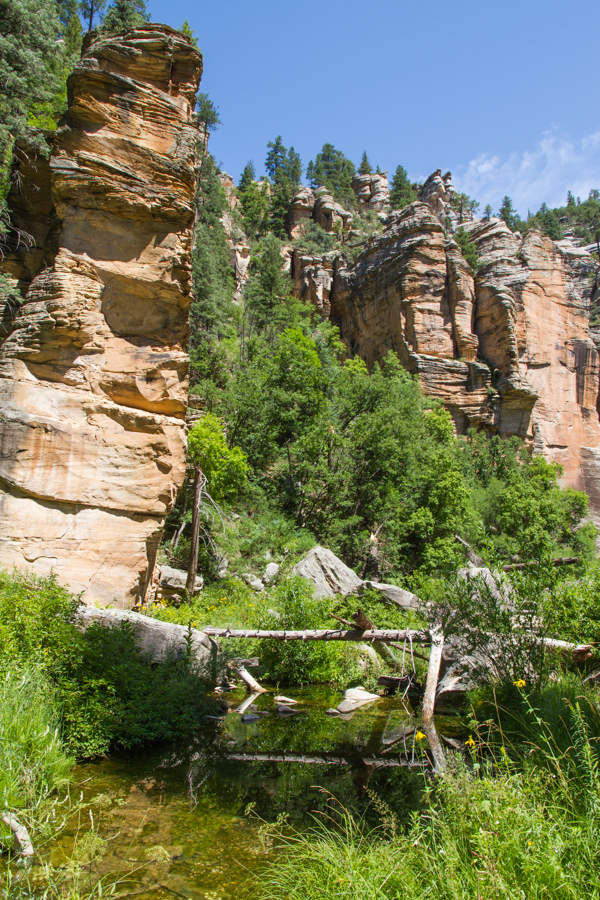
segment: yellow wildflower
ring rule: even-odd
[[[476,743],[473,738],[471,734],[466,742],[465,740],[465,746],[470,747],[468,748],[473,749],[476,745]]]
[[[526,681],[521,678],[513,682],[513,685],[518,688],[524,688],[526,685]]]
[[[425,734],[419,730],[418,729],[415,735],[415,741],[419,742],[426,738]]]

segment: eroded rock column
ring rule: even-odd
[[[69,111],[53,142],[49,164],[29,158],[25,192],[12,198],[16,224],[37,236],[35,249],[18,243],[5,266],[27,289],[26,301],[0,351],[0,566],[31,566],[38,574],[55,570],[60,580],[90,601],[129,607],[143,598],[164,521],[184,477],[188,318],[196,133],[190,117],[202,67],[201,56],[184,36],[165,26],[150,25],[120,36],[101,38],[89,45],[69,81]]]

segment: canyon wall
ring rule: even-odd
[[[13,215],[13,246],[3,265],[26,291],[26,298],[0,349],[0,566],[27,565],[42,575],[53,569],[61,581],[90,601],[129,607],[143,599],[164,521],[184,477],[188,360],[186,354],[191,275],[190,253],[195,183],[196,130],[190,116],[202,69],[201,55],[183,35],[167,27],[148,25],[118,37],[100,37],[88,46],[69,80],[69,107],[63,123],[51,140],[49,161],[19,147],[20,173],[10,198]]]
[[[518,435],[536,451],[564,466],[563,484],[588,492],[592,517],[600,524],[599,356],[589,329],[590,296],[598,275],[598,262],[587,252],[565,241],[555,242],[533,230],[523,238],[497,219],[464,222],[463,228],[478,251],[478,272],[472,272],[453,236],[447,207],[446,182],[435,172],[418,201],[390,215],[384,232],[370,239],[354,265],[349,265],[341,254],[321,259],[294,256],[295,293],[310,300],[338,326],[350,353],[361,356],[369,366],[393,350],[407,369],[417,375],[426,393],[442,400],[452,415],[459,433],[472,426],[505,436]]]

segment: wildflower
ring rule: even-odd
[[[465,746],[470,748],[468,749],[473,749],[476,745],[476,743],[473,738],[471,734],[468,739],[465,743]]]
[[[419,730],[418,729],[415,735],[415,741],[419,742],[426,738],[425,734]]]
[[[526,681],[521,678],[513,682],[513,685],[518,688],[524,688],[526,685]]]

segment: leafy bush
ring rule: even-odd
[[[342,655],[352,653],[352,647],[342,644],[338,647],[331,643],[310,641],[264,641],[259,642],[261,664],[266,670],[265,678],[271,681],[296,684],[333,680],[338,673]],[[330,599],[316,599],[313,595],[312,586],[304,579],[297,576],[288,579],[272,593],[270,600],[274,610],[263,608],[257,611],[257,628],[278,630],[296,630],[331,627],[332,622],[329,616],[331,605]]]
[[[168,741],[189,737],[199,727],[201,718],[207,710],[206,683],[201,673],[195,671],[186,658],[169,660],[157,667],[137,649],[131,628],[127,623],[109,629],[94,622],[83,634],[75,623],[78,600],[56,582],[55,577],[39,578],[29,574],[0,572],[0,649],[3,667],[37,664],[55,686],[57,702],[61,705],[63,736],[70,751],[78,755],[91,756],[108,752],[109,748],[128,748],[156,741]]]

